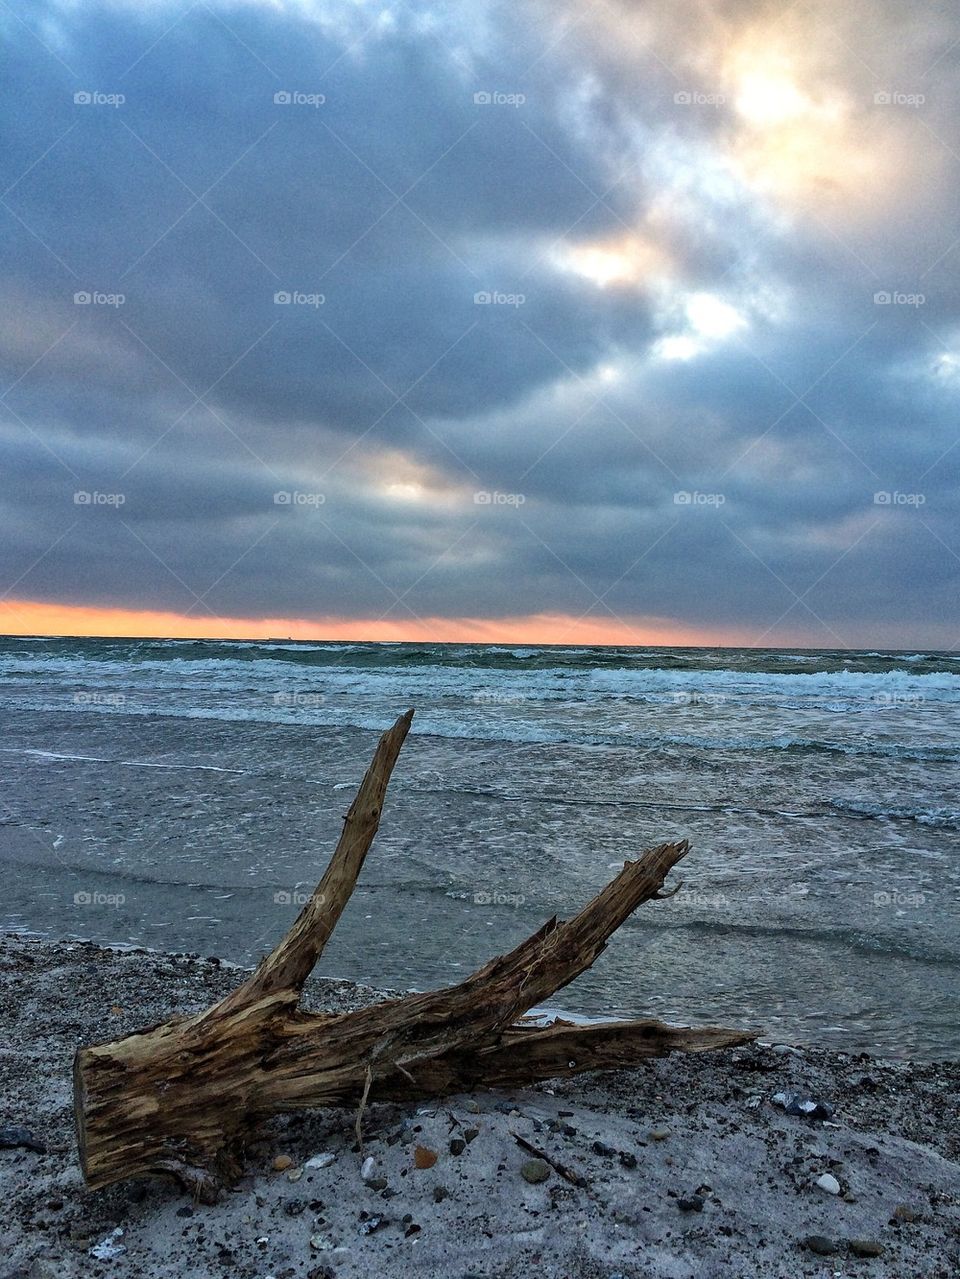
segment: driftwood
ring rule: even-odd
[[[719,1028],[681,1028],[650,1020],[583,1025],[558,1022],[543,1028],[516,1026],[517,1019],[587,969],[604,949],[607,939],[642,902],[664,898],[664,877],[688,851],[687,841],[662,844],[630,863],[570,921],[552,919],[508,954],[493,959],[459,985],[339,1015],[310,1014],[299,1007],[301,991],[349,899],[378,828],[388,781],[413,717],[410,710],[384,735],[347,815],[336,850],[316,890],[285,937],[237,990],[199,1015],[176,1018],[112,1042],[79,1049],[74,1062],[75,1110],[81,1163],[87,1183],[95,1189],[125,1178],[169,1174],[200,1198],[211,1201],[240,1174],[245,1140],[263,1118],[301,1108],[365,1104],[369,1100],[406,1100],[477,1088],[515,1086],[588,1070],[617,1068],[672,1051],[698,1052],[749,1042],[751,1034]]]

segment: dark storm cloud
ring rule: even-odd
[[[7,390],[1,427],[3,582],[15,597],[240,616],[506,616],[536,612],[671,617],[696,625],[740,623],[761,633],[787,609],[826,644],[860,624],[906,617],[916,634],[956,617],[960,340],[954,242],[960,234],[949,150],[958,146],[950,99],[958,67],[940,11],[880,9],[862,59],[822,34],[819,59],[801,47],[817,133],[766,145],[728,92],[716,106],[675,101],[678,92],[720,92],[729,49],[777,19],[777,6],[691,4],[642,7],[561,39],[560,8],[328,9],[319,17],[254,6],[37,9],[27,25],[5,17],[10,53],[1,119],[7,248],[0,280],[0,351]],[[881,177],[867,195],[848,177],[854,163],[875,156]],[[922,109],[873,101],[881,86],[925,95]],[[815,113],[832,91],[843,91],[843,130]],[[123,104],[74,102],[75,92],[124,96]],[[273,102],[277,92],[324,96],[323,104]],[[880,180],[892,157],[903,157],[901,186]],[[877,491],[921,495],[910,505],[874,501]],[[778,155],[797,142],[796,174],[776,167]],[[882,292],[923,295],[921,304],[876,302]],[[487,492],[521,495],[519,504],[476,501]],[[796,605],[807,588],[820,623]]]

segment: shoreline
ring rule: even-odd
[[[211,958],[77,942],[55,942],[0,934],[1,1125],[27,1128],[46,1150],[0,1149],[0,1185],[9,1209],[7,1274],[23,1279],[175,1279],[236,1275],[246,1279],[359,1279],[372,1273],[391,1279],[414,1273],[463,1279],[521,1279],[534,1265],[546,1279],[721,1279],[867,1274],[892,1279],[953,1277],[960,1263],[960,1061],[911,1063],[815,1048],[760,1044],[696,1057],[677,1055],[629,1070],[583,1076],[501,1094],[484,1090],[427,1104],[371,1104],[364,1117],[364,1155],[376,1159],[375,1185],[364,1183],[353,1143],[353,1111],[307,1112],[270,1122],[247,1151],[245,1174],[235,1191],[207,1209],[160,1179],[86,1191],[78,1168],[72,1121],[71,1059],[76,1046],[119,1036],[177,1013],[196,1012],[234,988],[243,967]],[[305,1005],[316,1010],[347,1011],[398,993],[316,976],[306,984]],[[519,1135],[585,1178],[581,1189],[552,1174],[541,1185],[526,1182]],[[788,1113],[771,1098],[782,1091],[825,1102],[834,1112],[826,1122]],[[439,1155],[429,1170],[413,1165],[417,1144]],[[334,1156],[327,1167],[308,1168],[305,1161],[320,1153]]]

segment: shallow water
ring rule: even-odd
[[[322,963],[323,971],[394,988],[454,981],[555,914],[571,914],[643,846],[685,835],[694,848],[674,877],[686,882],[677,898],[644,906],[620,931],[594,968],[557,997],[571,1010],[759,1025],[773,1036],[923,1057],[955,1055],[959,1047],[960,663],[953,655],[694,650],[0,639],[0,851],[5,887],[0,924],[49,936],[81,936],[253,960],[281,934],[320,875],[379,731],[410,704],[418,713],[392,785],[384,822],[356,894]]]

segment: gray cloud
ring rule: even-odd
[[[777,20],[777,5],[693,3],[636,8],[559,40],[560,8],[441,5],[430,19],[399,6],[371,28],[346,7],[325,22],[251,5],[193,10],[166,32],[176,10],[107,8],[33,15],[37,35],[7,18],[11,71],[2,90],[7,247],[0,272],[0,356],[7,393],[0,425],[0,579],[16,598],[245,616],[514,616],[533,612],[675,618],[679,623],[765,629],[793,605],[790,621],[827,644],[890,622],[907,643],[946,636],[957,620],[960,331],[955,263],[958,222],[949,149],[960,149],[951,104],[958,66],[943,11],[872,6],[876,26],[860,58],[810,20],[811,43],[794,49],[812,121],[796,136],[752,124],[729,81],[732,51]],[[881,87],[924,96],[922,106],[873,101]],[[273,102],[279,91],[325,95],[322,106]],[[76,91],[125,95],[123,105],[73,102]],[[716,106],[674,101],[678,89],[724,96]],[[76,492],[122,493],[122,505],[76,502]],[[322,503],[277,503],[276,492],[323,493]],[[477,491],[522,495],[522,505],[476,502]],[[74,302],[76,293],[123,294],[122,304]],[[876,492],[920,494],[923,502],[875,502]],[[276,293],[324,296],[280,304]],[[881,292],[924,299],[876,303]]]

